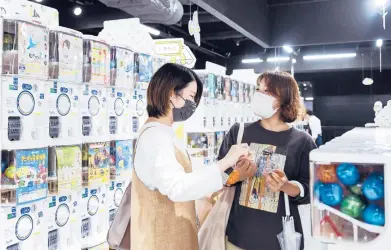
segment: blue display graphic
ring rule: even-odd
[[[47,182],[48,166],[48,149],[35,149],[33,150],[16,150],[16,169],[15,182],[17,186],[16,192],[17,200],[17,204],[22,204],[27,203],[46,198],[47,196],[47,190],[48,186]]]

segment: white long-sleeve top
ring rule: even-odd
[[[313,140],[314,139],[315,139],[319,136],[317,135],[322,135],[322,131],[321,122],[316,116],[312,115],[309,119],[309,126],[311,130]]]
[[[220,170],[216,164],[212,164],[204,168],[199,169],[187,174],[177,160],[175,154],[175,147],[180,150],[184,151],[183,147],[177,141],[172,127],[156,122],[145,124],[141,131],[145,131],[140,136],[135,154],[134,167],[138,177],[150,190],[158,190],[162,195],[167,195],[169,199],[175,202],[182,202],[196,200],[211,194],[219,190],[223,187],[223,179]]]

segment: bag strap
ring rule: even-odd
[[[241,144],[242,142],[244,131],[244,123],[240,123],[239,125],[239,129],[238,131],[236,144]]]

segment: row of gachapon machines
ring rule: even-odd
[[[51,250],[72,249],[76,250],[98,246],[105,241],[110,221],[118,206],[123,193],[131,179],[132,141],[114,141],[113,142],[84,144],[81,151],[80,145],[27,150],[3,151],[2,156],[1,197],[0,216],[2,217],[0,241],[0,249],[15,250],[33,249],[40,250]],[[114,156],[107,152],[115,152]]]
[[[132,103],[138,100],[134,98],[134,92],[116,87],[95,86],[82,84],[78,85],[61,83],[54,81],[44,81],[27,78],[19,78],[11,76],[1,76],[1,122],[1,140],[3,149],[15,149],[32,148],[59,145],[69,145],[77,143],[129,139],[132,135]]]
[[[207,130],[220,131],[227,131],[236,123],[247,123],[254,122],[258,119],[252,111],[250,103],[245,103],[235,102],[223,100],[214,99],[210,99],[207,97],[202,97],[201,101],[196,110],[194,114],[186,123],[186,131],[190,131],[199,132]]]
[[[356,249],[387,249],[391,231],[388,225],[391,212],[389,203],[390,199],[388,190],[390,190],[389,183],[391,173],[388,169],[391,163],[391,131],[387,129],[365,128],[356,128],[316,149],[310,153],[311,209],[312,237],[317,240],[326,244],[335,244]]]
[[[2,56],[1,57],[1,73],[43,80],[51,79],[66,83],[84,83],[97,85],[114,86],[132,89],[140,82],[149,82],[154,72],[165,63],[164,59],[140,53],[135,53],[125,45],[117,44],[111,44],[100,38],[83,34],[74,30],[62,27],[55,27],[48,29],[19,16],[13,18],[9,17],[0,19]]]
[[[209,99],[213,99],[244,103],[251,103],[251,99],[254,94],[256,90],[256,83],[250,84],[244,82],[234,78],[227,76],[221,76],[211,73],[209,73],[204,70],[196,70],[197,75],[200,77],[203,83],[203,96]]]

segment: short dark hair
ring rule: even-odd
[[[307,115],[312,116],[313,115],[313,111],[312,111],[308,109],[307,108],[306,113]]]
[[[190,82],[196,81],[197,85],[197,92],[194,99],[197,105],[199,104],[202,94],[203,89],[203,85],[200,79],[195,72],[179,64],[167,63],[160,68],[153,76],[149,84],[147,91],[147,110],[149,117],[153,117],[158,118],[167,115],[170,105],[170,97],[173,92],[179,94],[182,90],[188,86]]]
[[[304,114],[305,108],[304,110],[303,104],[300,97],[300,93],[298,85],[296,81],[290,73],[279,71],[275,71],[273,72],[266,72],[260,75],[257,80],[257,84],[260,84],[261,81],[264,80],[268,90],[271,94],[273,96],[279,100],[280,104],[281,115],[281,119],[285,122],[290,123],[294,122],[300,115]]]

